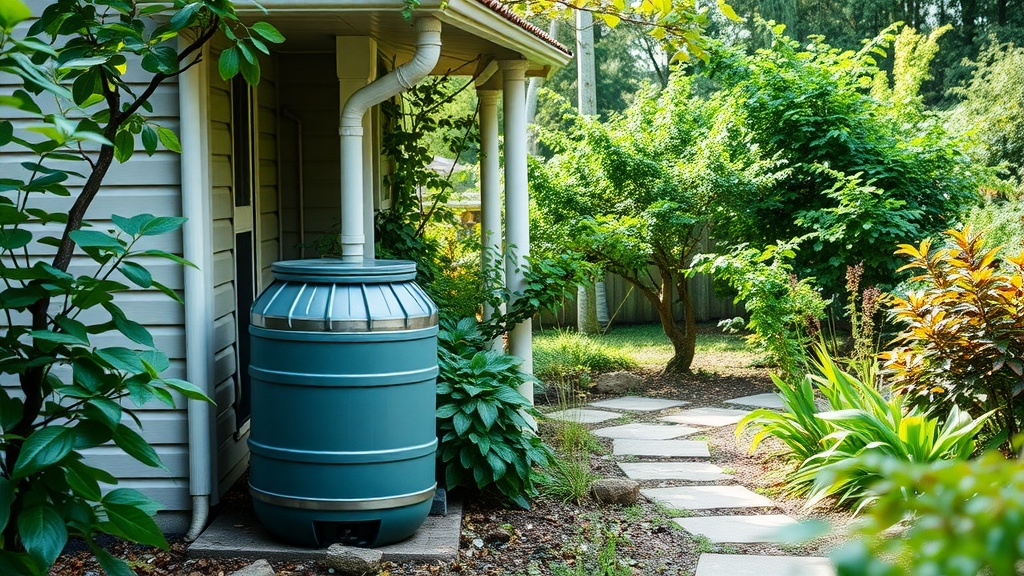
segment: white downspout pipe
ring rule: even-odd
[[[183,256],[198,267],[184,267],[186,363],[187,378],[211,397],[210,376],[212,368],[212,333],[213,319],[212,296],[212,242],[210,197],[207,193],[206,145],[204,139],[206,120],[206,98],[204,77],[207,71],[205,60],[178,77],[180,121],[182,215],[187,219],[182,228]],[[212,491],[211,411],[209,402],[189,400],[187,404],[189,459],[189,487],[192,500],[192,519],[185,539],[193,542],[207,525]],[[182,49],[189,41],[179,38]]]
[[[364,257],[365,234],[364,230],[363,169],[363,135],[362,118],[369,108],[413,87],[431,72],[438,61],[441,49],[441,22],[433,17],[423,17],[416,20],[418,36],[413,58],[384,76],[354,93],[345,104],[342,111],[339,131],[341,138],[341,197],[342,213],[341,232],[342,260],[360,263]]]

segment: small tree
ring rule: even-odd
[[[728,111],[692,95],[690,79],[677,75],[662,96],[641,95],[626,113],[603,123],[578,118],[570,135],[544,134],[541,139],[557,153],[548,163],[533,165],[532,185],[538,214],[549,237],[630,282],[658,310],[664,332],[673,344],[675,355],[665,369],[669,372],[688,372],[694,355],[696,324],[688,271],[702,239],[718,224],[734,218],[733,210],[741,199],[755,194],[776,179],[772,164],[759,159],[754,151],[735,146],[728,130]]]
[[[0,338],[0,374],[18,377],[20,395],[12,396],[0,388],[0,531],[0,573],[11,576],[44,574],[72,535],[84,538],[108,574],[132,574],[125,564],[97,546],[93,536],[100,532],[151,545],[167,545],[151,517],[160,506],[136,490],[118,489],[104,493],[100,484],[116,485],[115,477],[86,463],[82,451],[111,441],[133,458],[149,466],[163,467],[155,450],[123,418],[141,421],[122,401],[129,398],[137,407],[156,399],[173,407],[172,390],[194,399],[207,398],[191,383],[160,376],[170,365],[146,328],[127,317],[113,296],[130,289],[156,289],[181,302],[176,292],[154,280],[141,258],[161,258],[187,264],[179,255],[139,247],[140,239],[177,230],[184,219],[142,215],[131,217],[113,216],[114,231],[91,230],[86,216],[113,162],[131,159],[138,137],[146,153],[153,154],[160,145],[174,152],[181,150],[175,133],[146,119],[152,96],[162,84],[199,63],[202,46],[221,30],[233,44],[220,57],[220,73],[226,78],[241,73],[251,84],[259,80],[258,52],[269,53],[266,43],[284,40],[270,24],[242,25],[229,0],[205,0],[167,4],[127,1],[59,0],[47,6],[24,35],[14,28],[33,16],[21,0],[0,0],[0,77],[20,79],[23,87],[0,97],[0,107],[29,118],[26,125],[0,119],[0,151],[33,157],[0,179],[0,299],[7,326]],[[76,248],[93,262],[91,271],[78,277],[67,272]],[[51,212],[36,204],[44,196],[67,197],[69,208]],[[118,332],[127,346],[96,347],[93,337]],[[29,255],[32,243],[54,247],[56,253],[49,262]],[[142,91],[136,93],[127,80],[130,68],[149,75]],[[80,187],[68,185],[72,177],[85,181]],[[179,36],[188,39],[180,50],[176,42]]]

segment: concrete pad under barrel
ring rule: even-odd
[[[827,558],[815,557],[740,555],[711,554],[702,554],[699,559],[695,576],[835,576],[836,570]]]
[[[706,462],[621,462],[617,464],[629,478],[636,480],[681,480],[698,482],[726,480],[731,479],[733,475],[725,474],[720,467]]]
[[[742,486],[734,485],[727,486],[692,486],[645,489],[640,491],[644,496],[671,508],[697,510],[760,507],[770,507],[774,505],[771,500]]]
[[[615,439],[613,445],[613,455],[617,456],[624,455],[660,457],[689,457],[706,458],[710,457],[707,442],[686,440],[643,440]]]
[[[673,518],[672,521],[690,533],[706,536],[712,543],[786,543],[785,529],[798,525],[797,521],[786,515],[755,515],[753,516],[712,516],[681,518]]]
[[[595,435],[608,438],[617,439],[648,440],[668,440],[700,431],[700,429],[681,425],[651,424],[632,423],[623,425],[598,429],[593,431]]]
[[[188,556],[192,558],[241,558],[264,559],[272,561],[321,561],[326,558],[326,548],[303,548],[283,543],[273,538],[259,522],[251,510],[221,513],[188,549]],[[383,553],[383,560],[396,562],[417,561],[451,561],[457,558],[461,528],[462,504],[449,499],[447,516],[428,516],[425,522],[413,536],[399,543],[378,547]]]
[[[564,410],[545,414],[546,417],[551,419],[576,422],[584,424],[598,423],[618,418],[623,414],[598,410],[591,410],[579,408],[572,409]]]
[[[758,408],[781,409],[784,407],[781,396],[775,393],[765,393],[761,394],[748,396],[726,400],[725,403],[729,404],[754,407]]]
[[[700,426],[718,427],[737,424],[741,419],[749,413],[749,411],[718,408],[712,407],[704,407],[685,410],[679,412],[668,416],[661,417],[660,420],[675,423],[686,424]]]
[[[674,400],[633,396],[626,396],[624,397],[616,398],[590,403],[591,406],[616,410],[633,411],[638,411],[642,412],[659,410],[686,405],[689,402]]]

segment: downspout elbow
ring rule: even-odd
[[[363,188],[362,129],[363,117],[368,109],[416,85],[432,71],[440,58],[441,46],[441,21],[433,17],[423,17],[416,21],[417,35],[416,50],[412,58],[386,75],[355,92],[345,104],[342,110],[340,124],[341,148],[342,260],[352,262],[361,262],[364,257]]]

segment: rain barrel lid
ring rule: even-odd
[[[414,262],[403,260],[387,260],[365,259],[361,261],[346,261],[334,258],[291,260],[275,262],[271,267],[274,277],[280,280],[317,283],[381,283],[411,281],[416,278],[416,266]]]
[[[435,327],[439,321],[437,307],[423,290],[415,284],[416,267],[414,262],[401,260],[366,260],[351,262],[338,259],[308,259],[275,262],[271,265],[275,281],[256,300],[251,309],[251,325],[274,330],[345,333],[353,332],[401,331]]]

